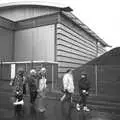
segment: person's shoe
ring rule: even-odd
[[[90,110],[86,105],[85,107],[84,105],[83,110],[89,112]]]
[[[24,101],[22,99],[21,101],[17,102],[19,101],[17,101],[12,104],[17,105],[24,105]]]
[[[39,108],[39,112],[45,112],[47,110],[44,108],[40,109]]]
[[[76,104],[76,107],[77,111],[80,111],[80,105],[78,104]]]

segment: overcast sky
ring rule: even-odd
[[[35,1],[50,2],[54,2],[58,4],[69,6],[73,9],[73,13],[84,23],[91,29],[101,38],[110,45],[112,46],[112,48],[120,46],[120,2],[119,2],[120,0],[36,0]],[[0,4],[8,2],[25,1],[34,1],[34,0],[0,0]]]

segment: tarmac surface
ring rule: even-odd
[[[70,112],[68,112],[69,106],[68,102],[67,104],[66,102],[63,109],[61,102],[58,100],[54,99],[51,97],[46,97],[45,100],[46,112],[42,113],[38,112],[35,105],[31,105],[29,102],[29,96],[25,96],[24,100],[25,104],[22,111],[19,113],[15,115],[14,110],[14,106],[12,105],[11,96],[11,91],[8,91],[4,89],[0,89],[0,120],[120,120],[120,111],[117,111],[117,114],[115,110],[113,111],[109,110],[99,109],[99,106],[95,105],[96,106],[90,105],[88,105],[91,110],[90,112],[86,112],[81,110],[80,112],[76,111],[76,110],[73,106]],[[3,88],[3,85],[2,86]]]

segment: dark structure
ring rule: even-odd
[[[119,90],[120,92],[120,47],[116,48],[115,48],[107,52],[101,56],[89,62],[81,67],[76,69],[74,72],[75,79],[78,80],[80,76],[81,71],[86,71],[88,75],[88,79],[90,80],[92,84],[92,88],[91,91],[92,93],[97,95],[98,96],[102,96],[105,100],[105,98],[109,100],[109,98],[110,98],[115,101],[120,101]]]

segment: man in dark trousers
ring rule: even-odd
[[[30,75],[27,77],[28,87],[29,85],[30,99],[30,103],[33,104],[34,104],[35,101],[37,96],[37,79],[36,70],[35,69],[31,69],[30,71]]]
[[[85,111],[90,111],[87,106],[86,103],[87,98],[89,89],[90,89],[90,82],[88,81],[87,74],[84,72],[82,72],[81,75],[81,77],[79,81],[78,82],[79,87],[78,85],[79,88],[79,92],[81,99],[80,98],[79,104],[76,105],[76,109],[79,111],[81,108]]]

